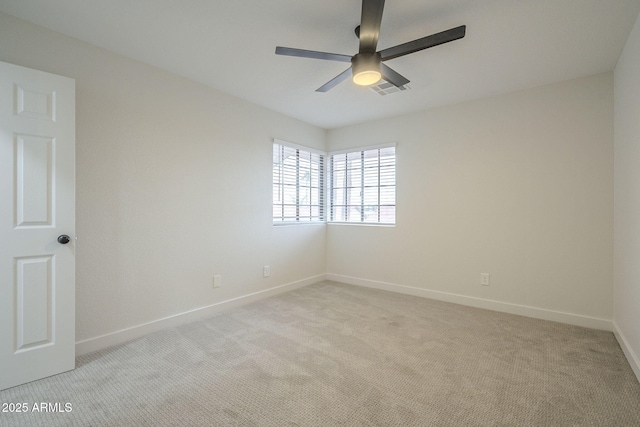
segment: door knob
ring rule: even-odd
[[[66,244],[70,242],[70,237],[67,235],[63,234],[58,237],[57,240],[60,244]]]

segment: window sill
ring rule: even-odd
[[[314,222],[281,222],[273,223],[271,224],[275,227],[279,227],[294,226],[294,227],[301,226],[316,226],[323,225],[323,226],[327,223],[323,221],[316,221]]]
[[[347,226],[357,226],[372,227],[376,227],[393,228],[397,225],[396,224],[384,223],[366,223],[346,222],[327,222],[328,225]]]

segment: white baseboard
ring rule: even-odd
[[[640,357],[635,353],[627,340],[620,330],[614,319],[613,324],[614,329],[613,331],[619,344],[623,351],[631,367],[640,382]]]
[[[395,284],[328,273],[325,279],[344,283],[405,294],[464,305],[544,320],[552,321],[600,330],[613,331],[613,324],[611,320],[597,318],[521,305],[460,295]]]
[[[112,346],[127,342],[161,330],[204,319],[226,310],[241,306],[292,290],[301,288],[325,280],[330,280],[338,282],[410,295],[523,316],[614,332],[630,363],[636,374],[640,380],[640,362],[637,355],[633,352],[620,332],[610,320],[554,311],[532,307],[484,299],[419,288],[328,273],[315,276],[264,290],[192,310],[85,340],[76,342],[76,356],[80,356]]]
[[[292,290],[307,286],[326,279],[326,275],[322,274],[271,288],[199,308],[128,328],[106,334],[85,340],[76,342],[76,356],[80,356],[112,346],[124,343],[161,330],[174,327],[191,322],[204,319],[226,310],[241,306]]]

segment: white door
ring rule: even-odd
[[[73,369],[75,365],[75,112],[75,80],[6,63],[0,61],[0,390]],[[70,242],[66,244],[58,243],[58,237],[62,235],[69,235]]]

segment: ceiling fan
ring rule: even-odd
[[[350,62],[352,66],[316,90],[318,92],[326,92],[344,80],[351,76],[355,84],[366,86],[374,84],[383,79],[400,88],[409,83],[408,79],[396,72],[382,62],[465,37],[466,26],[461,26],[382,50],[376,52],[385,0],[363,0],[362,5],[361,24],[354,30],[359,39],[359,52],[353,56],[292,48],[277,46],[275,53],[281,55],[319,59],[343,62]]]

